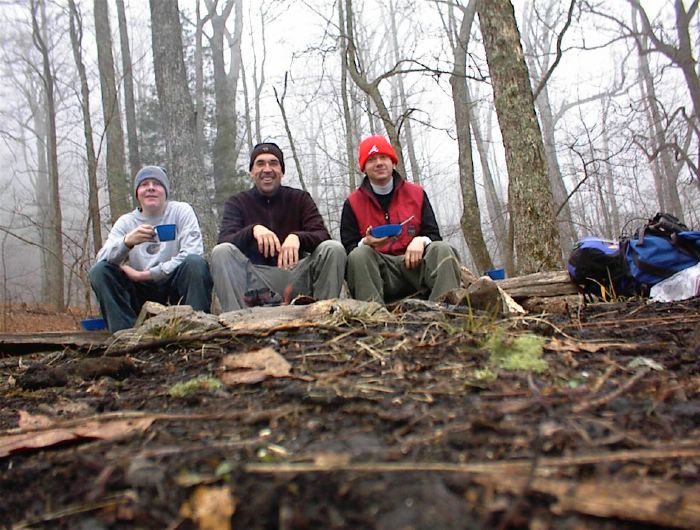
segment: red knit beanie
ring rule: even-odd
[[[361,142],[359,146],[359,166],[362,172],[364,170],[365,164],[368,158],[373,155],[382,154],[389,156],[394,164],[398,164],[398,158],[394,149],[386,138],[380,135],[375,135],[368,137]]]

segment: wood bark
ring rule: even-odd
[[[476,107],[472,107],[469,113],[470,124],[479,156],[485,193],[487,208],[495,241],[495,260],[509,270],[513,270],[512,257],[512,250],[508,244],[509,238],[506,226],[507,210],[498,191],[496,182],[489,161],[489,146],[491,142],[490,135],[484,138],[481,129],[480,119],[476,112]],[[490,131],[491,113],[489,109],[485,130]],[[467,96],[469,100],[473,100],[467,84]]]
[[[89,101],[90,93],[85,66],[82,57],[82,40],[83,32],[81,15],[78,11],[74,0],[69,0],[69,29],[74,59],[80,80],[81,94],[80,100],[83,122],[83,130],[85,139],[88,183],[88,212],[92,234],[92,242],[95,252],[102,246],[101,219],[99,205],[97,175],[97,160],[93,138],[93,132]]]
[[[509,0],[478,0],[477,7],[494,94],[494,99],[504,144],[509,178],[509,207],[514,239],[516,275],[558,269],[561,265],[560,243],[553,206],[553,199],[548,179],[543,142],[534,109],[533,97],[512,5]]]
[[[115,78],[112,43],[107,0],[94,0],[95,31],[96,35],[104,123],[106,139],[106,164],[110,209],[111,222],[115,223],[119,216],[131,209],[131,189],[130,180],[127,176],[125,170],[124,136],[121,121],[121,111]]]
[[[470,117],[470,108],[473,103],[469,99],[466,81],[466,58],[471,29],[475,15],[475,1],[471,1],[464,11],[458,34],[454,42],[454,63],[453,70],[450,75],[450,83],[452,92],[458,148],[458,155],[459,177],[463,206],[463,210],[460,223],[463,235],[468,245],[474,263],[479,272],[483,272],[494,267],[485,242],[481,226],[481,213],[477,198],[471,138]]]
[[[226,25],[234,6],[234,0],[227,0],[221,12],[217,11],[218,1],[204,0],[212,28],[212,34],[209,38],[214,74],[214,87],[216,110],[215,114],[216,132],[214,142],[212,159],[215,195],[215,205],[217,209],[221,209],[226,199],[236,191],[242,190],[242,183],[236,181],[237,127],[234,104],[235,94],[232,89],[226,70],[226,63],[224,51],[224,46],[226,35]],[[240,68],[237,63],[230,68]],[[240,20],[235,22],[240,25]]]
[[[353,140],[357,135],[350,108],[347,73],[348,73],[348,58],[347,39],[343,31],[346,26],[343,2],[339,2],[338,6],[339,26],[341,33],[339,37],[339,49],[341,56],[341,83],[340,87],[343,112],[343,118],[345,126],[345,149],[349,178],[349,191],[354,191],[358,185],[358,174],[353,145]]]
[[[48,226],[42,227],[47,233],[46,241],[49,253],[47,278],[49,283],[50,301],[55,310],[60,311],[64,310],[64,276],[62,216],[59,189],[59,175],[57,145],[55,95],[55,80],[51,64],[50,50],[47,45],[45,4],[43,0],[30,0],[30,6],[32,18],[32,37],[34,45],[41,57],[41,76],[44,92],[46,120],[46,145],[48,177]]]
[[[130,175],[133,177],[141,167],[141,162],[139,154],[139,149],[133,83],[132,63],[126,15],[123,0],[116,0],[121,49],[125,115],[125,119],[127,135],[128,155]]]
[[[555,13],[560,5],[552,1],[543,13],[537,12],[534,5],[528,6],[525,18],[526,29],[523,33],[523,40],[531,76],[538,88],[535,98],[535,104],[538,112],[546,157],[547,167],[561,239],[561,250],[563,258],[569,255],[577,236],[568,199],[568,193],[561,171],[557,154],[557,143],[555,137],[555,120],[547,83],[561,55],[561,38],[570,22],[573,3],[569,6],[569,17],[558,34],[553,30],[558,21]],[[557,54],[554,64],[550,64],[555,36],[557,41],[556,50]]]
[[[156,85],[161,113],[168,157],[168,173],[170,177],[172,198],[189,201],[197,213],[206,245],[212,245],[216,239],[216,222],[207,188],[201,149],[197,141],[195,112],[191,96],[189,92],[183,54],[182,33],[177,1],[166,0],[150,0],[151,20],[157,20],[159,24],[152,24],[152,44]]]

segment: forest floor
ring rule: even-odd
[[[71,346],[35,353],[0,352],[0,528],[129,529],[507,529],[615,529],[700,528],[700,299],[661,305],[632,301],[573,307],[561,314],[542,314],[499,319],[454,306],[441,311],[410,301],[387,312],[298,313],[296,320],[279,321],[265,311],[252,312],[244,324],[188,333],[162,327],[153,335],[115,341],[98,332],[93,348]],[[76,330],[80,316],[39,313],[37,329],[33,311],[21,317],[11,314],[17,331]]]

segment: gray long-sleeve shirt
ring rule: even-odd
[[[106,242],[97,254],[96,261],[104,260],[117,265],[127,263],[136,270],[142,271],[149,270],[154,281],[160,280],[172,274],[189,254],[204,255],[204,249],[202,236],[197,218],[192,207],[187,203],[175,201],[167,201],[162,215],[153,217],[147,216],[138,209],[120,216],[112,228]],[[149,224],[155,226],[161,224],[176,224],[177,234],[175,240],[164,242],[144,242],[129,249],[124,242],[124,237],[141,224]]]

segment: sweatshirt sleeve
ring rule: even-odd
[[[225,203],[221,226],[218,237],[218,243],[230,243],[236,246],[240,249],[244,249],[250,244],[253,237],[253,224],[246,225],[243,218],[244,206],[241,202],[241,195],[236,195],[229,198]]]
[[[97,254],[96,258],[96,262],[105,261],[115,265],[121,265],[126,262],[129,256],[130,249],[125,245],[124,238],[128,233],[139,224],[131,213],[121,216],[113,226],[109,233],[107,240]]]
[[[348,254],[357,247],[359,242],[363,236],[360,232],[358,223],[356,217],[348,200],[346,200],[344,204],[341,216],[340,233],[341,241],[345,249]]]
[[[426,192],[424,191],[423,203],[421,217],[422,215],[422,221],[419,236],[427,236],[433,241],[441,241],[442,239],[434,212]]]

